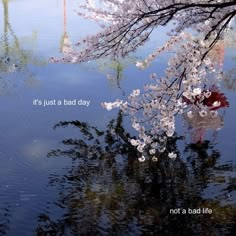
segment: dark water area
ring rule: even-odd
[[[198,130],[190,130],[182,117],[178,117],[176,133],[173,137],[168,139],[167,147],[179,155],[175,160],[168,158],[167,153],[163,153],[157,162],[150,161],[138,162],[138,152],[127,141],[136,135],[131,126],[129,117],[116,110],[109,112],[102,108],[101,102],[113,101],[117,98],[125,99],[133,89],[140,88],[149,81],[149,73],[159,71],[164,72],[169,55],[164,55],[158,59],[146,71],[140,71],[134,64],[138,57],[144,57],[165,41],[167,29],[161,28],[147,45],[139,50],[137,54],[118,63],[105,60],[80,64],[52,64],[47,60],[52,56],[62,56],[64,40],[70,40],[72,44],[82,36],[97,30],[97,26],[78,17],[74,10],[78,5],[77,1],[18,1],[2,0],[0,5],[1,33],[0,48],[0,116],[0,235],[20,236],[35,235],[202,235],[236,235],[236,168],[235,153],[236,121],[235,48],[231,46],[224,46],[224,70],[230,74],[223,82],[222,89],[230,104],[222,113],[224,124],[219,130],[206,130],[201,143],[193,141],[191,137],[196,137]],[[72,105],[74,100],[81,100],[80,105]],[[45,100],[51,105],[42,106]],[[56,104],[61,99],[62,105]]]

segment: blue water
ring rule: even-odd
[[[137,152],[128,144],[128,137],[136,135],[131,126],[129,117],[124,117],[117,111],[108,112],[101,107],[101,102],[114,100],[118,98],[125,99],[132,90],[141,87],[149,81],[149,74],[154,71],[163,74],[169,54],[158,59],[144,72],[135,67],[136,58],[144,57],[165,41],[167,28],[162,28],[154,34],[152,39],[134,55],[122,61],[123,73],[119,80],[108,80],[106,74],[117,75],[113,65],[106,60],[79,64],[52,64],[47,60],[52,56],[60,56],[60,42],[66,29],[71,43],[76,43],[79,38],[98,30],[97,24],[82,20],[74,11],[78,5],[77,1],[66,1],[66,28],[64,27],[63,8],[63,1],[34,1],[25,0],[21,1],[2,1],[0,7],[1,58],[10,58],[7,62],[1,61],[0,84],[0,113],[1,117],[0,132],[0,235],[130,235],[222,235],[235,232],[236,201],[235,146],[236,129],[234,122],[236,118],[235,91],[221,87],[231,106],[224,111],[224,126],[221,130],[207,132],[202,144],[191,143],[189,130],[182,125],[182,119],[178,118],[177,133],[174,138],[168,141],[168,145],[179,153],[179,158],[173,162],[164,156],[158,163],[149,162],[139,163]],[[81,100],[90,101],[89,107],[58,105],[45,106],[33,105],[34,99],[43,100]],[[170,209],[209,208],[213,211],[212,215],[207,214],[193,215],[170,215]],[[223,70],[227,71],[235,66],[235,48],[226,49]]]

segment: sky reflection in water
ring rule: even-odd
[[[74,12],[78,3],[74,1],[67,1],[66,22],[63,1],[2,1],[0,9],[1,25],[0,102],[1,119],[0,130],[0,156],[1,160],[0,173],[0,235],[7,235],[92,235],[139,235],[144,234],[173,235],[221,235],[235,231],[236,202],[235,150],[235,91],[223,90],[230,104],[223,117],[224,127],[219,131],[206,132],[201,143],[193,143],[190,138],[191,132],[186,125],[182,127],[182,121],[178,121],[177,132],[173,138],[168,139],[168,148],[176,152],[180,158],[169,160],[165,152],[157,162],[138,163],[137,154],[127,139],[135,134],[129,125],[128,118],[117,112],[108,112],[101,108],[100,102],[126,97],[132,89],[141,87],[148,82],[149,73],[155,71],[164,71],[168,55],[164,55],[146,71],[140,71],[134,66],[135,56],[120,62],[110,63],[106,60],[75,65],[47,64],[49,56],[59,56],[63,45],[63,40],[69,40],[73,44],[80,37],[95,30],[96,25],[80,19]],[[79,99],[90,100],[90,107],[76,106],[32,106],[33,99]],[[213,215],[169,215],[170,208],[209,208],[213,210]],[[165,40],[165,29],[161,29],[146,47],[139,50],[137,54],[145,56]],[[235,66],[235,61],[231,58],[236,49],[225,50],[224,67],[227,71]],[[105,74],[110,74],[109,80]]]

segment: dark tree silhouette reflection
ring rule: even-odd
[[[117,119],[110,121],[105,131],[101,131],[96,127],[84,122],[76,121],[64,121],[55,125],[54,130],[71,126],[80,131],[80,137],[62,140],[62,149],[54,150],[48,153],[48,157],[71,158],[71,165],[64,168],[64,173],[53,173],[50,177],[50,185],[58,188],[58,198],[52,209],[48,208],[38,217],[39,223],[35,231],[36,235],[162,235],[226,235],[234,232],[236,211],[231,198],[226,196],[234,190],[235,179],[229,178],[229,173],[236,170],[232,162],[222,166],[217,163],[221,155],[210,142],[206,141],[200,144],[187,144],[182,158],[172,159],[168,158],[167,152],[162,153],[156,162],[149,160],[141,163],[137,160],[138,155],[134,147],[129,144],[128,140],[132,136],[123,128],[123,118],[122,113],[118,113]],[[193,208],[207,208],[212,209],[213,213],[196,215],[184,214],[170,214],[170,209],[184,209]],[[218,176],[225,176],[221,183],[222,188],[215,197],[206,193],[210,184],[217,184]],[[176,142],[182,138],[175,135],[167,140],[167,147],[180,155]],[[62,212],[57,213],[56,208]]]
[[[11,215],[9,207],[8,207],[5,203],[3,207],[0,207],[0,235],[6,235],[8,230],[9,230],[9,227]]]

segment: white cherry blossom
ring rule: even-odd
[[[170,152],[168,155],[169,158],[172,159],[176,159],[177,158],[177,154],[173,152]]]
[[[128,97],[127,101],[117,100],[113,102],[103,102],[102,106],[108,110],[119,108],[126,114],[130,114],[132,126],[137,132],[137,138],[129,140],[143,156],[138,161],[144,161],[147,155],[157,155],[166,150],[166,140],[162,142],[159,137],[173,137],[175,130],[175,116],[186,112],[189,119],[196,113],[203,117],[209,115],[213,116],[216,114],[203,104],[204,99],[211,97],[211,92],[204,87],[209,83],[209,78],[221,78],[221,72],[209,58],[209,52],[223,35],[225,30],[236,14],[235,8],[236,4],[235,0],[201,0],[197,1],[193,0],[144,0],[100,0],[99,2],[91,0],[86,0],[80,7],[78,14],[85,18],[93,20],[101,26],[101,31],[93,35],[89,35],[78,42],[78,50],[68,52],[63,59],[51,59],[55,62],[69,62],[78,63],[108,56],[115,58],[127,56],[148,41],[155,29],[161,26],[165,26],[172,21],[172,28],[168,33],[168,38],[164,44],[152,52],[143,60],[136,61],[136,66],[142,70],[155,63],[155,59],[165,52],[171,52],[171,56],[167,65],[164,76],[158,76],[155,71],[150,74],[151,82],[146,84],[144,89],[135,89]],[[168,156],[172,159],[176,158],[177,154],[171,152]],[[214,101],[213,108],[220,106],[220,101]]]

